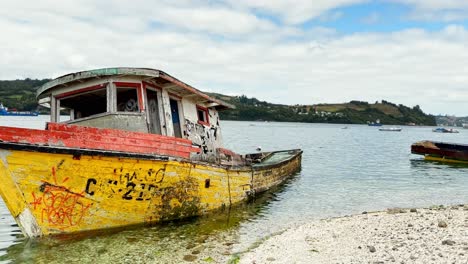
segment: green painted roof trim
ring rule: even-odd
[[[89,78],[106,76],[119,75],[147,76],[150,77],[159,77],[160,70],[141,68],[109,68],[97,69],[67,74],[57,78],[51,81],[46,83],[37,90],[36,97],[40,97],[44,93],[49,90],[57,86],[64,85],[68,83]]]
[[[201,96],[205,98],[209,98],[213,101],[226,108],[235,108],[235,106],[217,99],[211,97],[207,95],[195,88],[178,80],[177,79],[162,71],[156,69],[144,68],[118,67],[116,68],[105,68],[79,72],[67,74],[57,78],[51,81],[46,83],[37,90],[36,94],[36,98],[39,99],[43,98],[45,94],[52,89],[58,86],[65,86],[70,83],[77,81],[84,80],[92,78],[110,76],[118,75],[133,76],[137,76],[152,77],[156,78],[162,76],[168,76],[174,80],[181,83],[185,86],[187,86],[190,91]]]

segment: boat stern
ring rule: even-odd
[[[423,155],[430,154],[428,153],[433,152],[439,150],[439,148],[431,141],[418,141],[420,142],[413,143],[411,146],[411,152],[412,154]]]

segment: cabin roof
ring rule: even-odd
[[[118,68],[106,68],[77,72],[64,75],[46,83],[37,90],[37,99],[42,99],[52,90],[56,88],[65,87],[88,80],[97,79],[104,77],[116,76],[121,77],[129,76],[142,77],[142,80],[149,82],[166,89],[170,92],[182,95],[182,97],[190,95],[198,102],[203,102],[219,110],[224,109],[235,108],[235,106],[218,99],[212,97],[189,85],[160,70],[147,68],[116,67]]]

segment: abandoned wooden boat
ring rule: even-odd
[[[468,145],[449,143],[429,141],[421,141],[415,143],[411,145],[411,151],[413,154],[424,155],[425,159],[428,160],[445,162],[464,163],[468,164]]]
[[[0,194],[25,236],[32,237],[86,231],[165,221],[199,215],[214,209],[229,207],[281,183],[300,168],[302,151],[298,149],[254,154],[240,155],[222,147],[220,123],[218,111],[233,108],[229,104],[213,98],[159,70],[140,68],[109,68],[69,74],[50,81],[38,89],[37,95],[40,104],[51,107],[51,122],[42,130],[7,127],[0,127]],[[62,122],[60,113],[63,109],[70,113],[70,119]]]

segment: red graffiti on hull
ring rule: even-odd
[[[90,203],[86,204],[83,200],[83,195],[81,194],[74,193],[65,188],[66,187],[56,186],[45,182],[40,186],[41,195],[37,197],[35,193],[32,193],[33,201],[31,204],[34,208],[34,210],[41,209],[41,220],[44,224],[46,222],[50,225],[61,229],[78,225],[82,220],[91,205]]]

